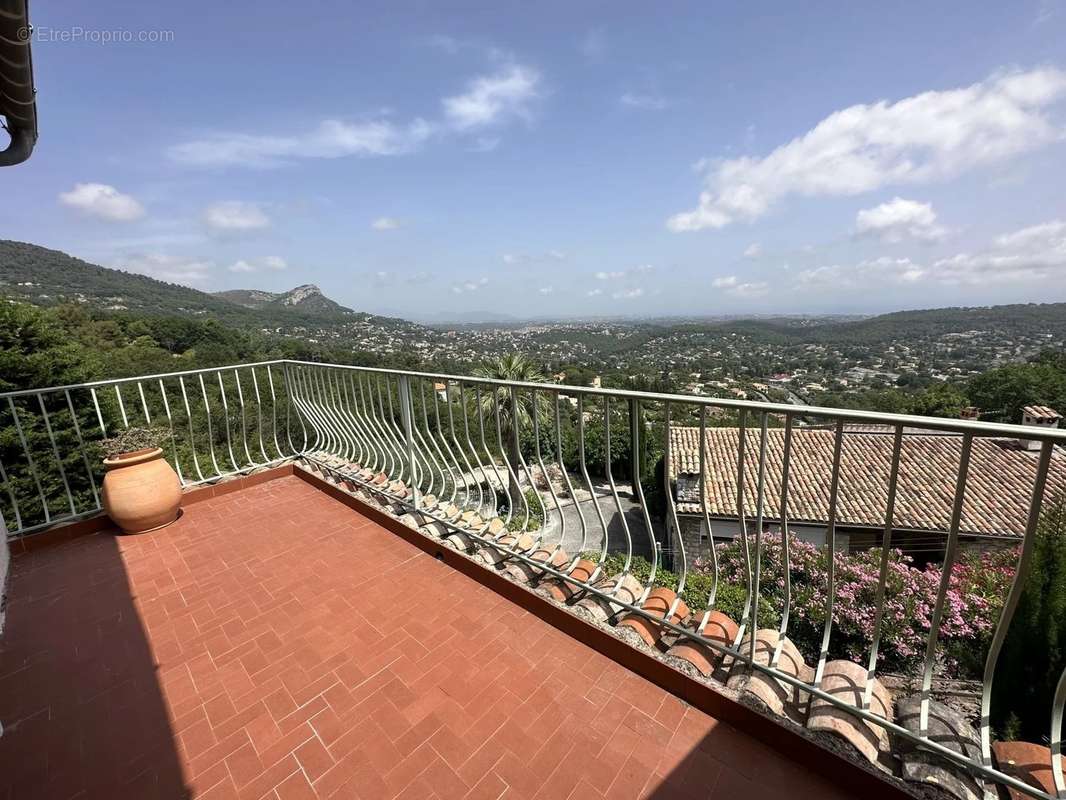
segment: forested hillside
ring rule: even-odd
[[[232,301],[225,293],[211,294],[188,287],[158,280],[144,275],[98,266],[58,251],[31,244],[0,239],[0,292],[40,305],[54,305],[66,302],[75,302],[109,310],[124,310],[152,314],[210,316],[228,324],[258,328],[330,323],[342,323],[351,317],[352,311],[321,295],[317,287],[308,284],[280,294],[262,292],[265,301],[257,305]]]

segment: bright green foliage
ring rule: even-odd
[[[694,614],[701,614],[706,608],[714,582],[712,575],[689,571],[682,594],[682,598]],[[742,618],[747,598],[745,587],[720,581],[713,607],[738,621]],[[759,624],[763,627],[776,627],[781,617],[766,598],[761,598],[759,605]],[[651,563],[641,556],[634,556],[630,566],[630,573],[641,583],[645,583],[650,575]],[[604,574],[613,576],[622,573],[625,562],[625,553],[614,552],[609,554],[603,565]],[[679,580],[678,574],[660,567],[655,574],[655,584],[676,591]],[[594,562],[598,561],[599,553],[585,552],[582,557]]]
[[[534,489],[526,489],[523,496],[529,511],[529,519],[523,530],[531,532],[538,530],[543,526],[545,516],[544,504],[539,494]],[[524,516],[520,506],[507,526],[510,531],[518,531],[523,529],[522,523]]]

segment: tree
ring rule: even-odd
[[[504,447],[511,465],[508,493],[512,506],[520,503],[521,491],[516,479],[519,462],[519,453],[516,433],[532,425],[533,415],[537,414],[538,424],[546,415],[546,397],[542,394],[534,396],[531,391],[517,389],[513,392],[510,386],[493,386],[481,393],[481,403],[479,411],[487,426],[494,426],[498,408],[500,426]],[[541,383],[545,381],[545,377],[539,368],[523,354],[510,353],[486,365],[473,369],[474,377],[512,382]]]
[[[971,379],[967,391],[972,404],[1005,422],[1017,423],[1021,421],[1022,408],[1027,405],[1047,405],[1061,410],[1066,407],[1066,372],[1057,368],[1049,358],[1049,362],[1010,365],[991,370]]]
[[[958,418],[964,407],[968,405],[966,396],[954,385],[946,383],[938,383],[930,386],[914,395],[910,402],[909,412],[917,415]]]
[[[1029,574],[1008,631],[995,673],[996,688],[992,696],[992,723],[1000,736],[1038,742],[1047,737],[1052,702],[1057,682],[1066,663],[1066,494],[1060,494],[1045,506],[1037,529]]]

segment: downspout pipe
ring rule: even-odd
[[[36,138],[32,130],[22,127],[9,128],[10,140],[8,147],[0,152],[0,167],[17,165],[27,160],[33,152]]]

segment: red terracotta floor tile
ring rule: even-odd
[[[0,796],[115,798],[133,796],[323,800],[330,798],[559,798],[719,796],[715,784],[769,797],[787,787],[792,794],[841,799],[845,794],[787,759],[766,770],[773,751],[660,690],[293,476],[196,502],[169,528],[135,537],[94,534],[14,557],[7,629],[0,643]]]

